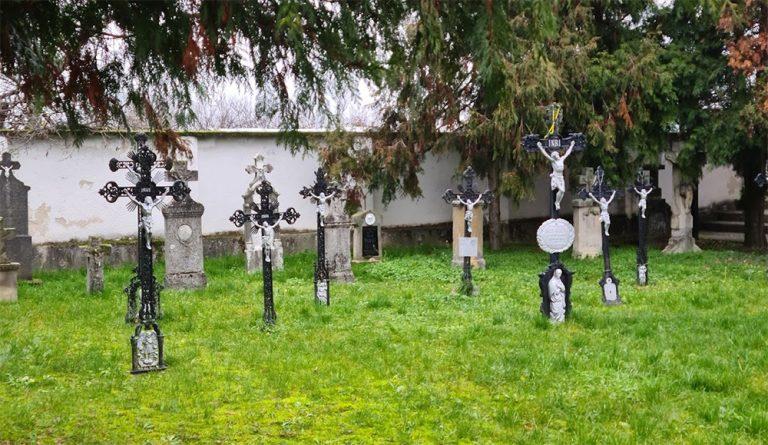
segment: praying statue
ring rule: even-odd
[[[565,294],[566,288],[561,278],[562,274],[562,270],[558,268],[554,272],[552,277],[548,283],[548,291],[550,302],[550,321],[553,323],[560,323],[565,320],[566,304]]]
[[[611,223],[608,208],[610,204],[615,197],[616,191],[613,191],[610,198],[606,201],[605,197],[602,197],[598,200],[590,191],[589,196],[593,201],[599,205],[600,209],[600,222],[603,223],[604,231],[606,236],[609,236],[609,228]]]
[[[274,248],[275,244],[275,233],[274,228],[279,225],[280,220],[278,220],[273,224],[269,224],[268,222],[263,224],[256,222],[253,223],[255,226],[263,230],[261,242],[264,250],[264,261],[271,262],[271,253]]]
[[[337,194],[334,192],[327,196],[324,192],[320,192],[320,194],[316,195],[310,192],[310,195],[316,203],[317,207],[317,212],[320,216],[320,226],[324,226],[324,219],[328,213],[328,204],[333,197]]]
[[[145,233],[146,249],[151,250],[152,213],[152,210],[156,207],[162,204],[163,200],[170,190],[170,187],[167,191],[153,200],[150,196],[146,196],[143,202],[139,201],[130,194],[126,195],[130,200],[128,207],[129,211],[131,211],[138,207],[140,208],[141,215],[140,219],[142,227],[144,228]]]
[[[552,173],[550,174],[552,191],[557,191],[555,201],[555,209],[559,211],[560,209],[560,204],[566,189],[564,175],[564,169],[565,161],[572,152],[576,141],[572,141],[565,153],[561,156],[558,151],[553,151],[550,155],[539,141],[537,145],[542,154],[550,161],[552,169]]]
[[[653,187],[646,189],[640,189],[638,190],[635,186],[634,190],[640,197],[639,201],[638,206],[641,211],[641,217],[646,218],[645,212],[647,205],[647,197],[653,189]]]

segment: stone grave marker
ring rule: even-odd
[[[201,218],[204,212],[204,206],[187,195],[180,201],[175,201],[162,209],[165,220],[165,243],[164,247],[165,267],[165,276],[164,283],[166,288],[187,290],[205,288],[207,283],[204,265],[202,225]],[[167,180],[189,182],[198,180],[198,172],[188,170],[188,161],[175,161],[172,168],[167,174]]]
[[[582,199],[575,193],[572,201],[573,215],[573,224],[575,231],[575,237],[573,245],[573,256],[580,259],[600,256],[601,251],[601,238],[599,234],[600,223],[599,216],[599,206],[595,205],[591,199]],[[579,178],[579,183],[585,186],[591,184],[594,178],[594,170],[591,168],[585,168]]]
[[[20,268],[19,263],[14,262],[9,258],[6,246],[6,242],[14,237],[15,228],[6,228],[4,222],[4,218],[0,217],[0,302],[16,302],[18,299],[18,286],[17,288],[18,272]]]
[[[26,185],[15,176],[14,171],[19,170],[21,166],[19,162],[12,160],[11,152],[4,152],[0,158],[0,217],[4,218],[7,225],[15,229],[15,235],[7,240],[6,244],[7,254],[11,261],[20,264],[18,275],[20,279],[28,280],[32,278],[32,265],[35,255],[29,230],[28,194],[31,187]]]
[[[251,222],[247,219],[243,226],[243,238],[245,247],[246,263],[246,269],[248,273],[257,273],[262,270],[262,256],[263,248],[261,231],[254,230]],[[273,166],[265,162],[264,155],[258,154],[254,158],[253,164],[246,166],[245,171],[253,177],[243,196],[243,212],[247,213],[251,211],[251,207],[256,201],[255,190],[261,182],[267,180],[267,174],[273,172]],[[271,250],[271,266],[273,270],[282,270],[284,266],[284,256],[279,227],[275,227]],[[279,197],[277,192],[273,191],[272,201],[277,202]]]
[[[382,242],[381,229],[383,223],[381,213],[371,210],[366,210],[354,214],[352,218],[353,224],[353,262],[376,261],[381,259]]]
[[[326,242],[326,253],[329,276],[332,281],[343,282],[353,282],[355,278],[351,267],[352,253],[351,245],[352,231],[352,220],[345,210],[346,200],[345,194],[346,190],[342,186],[342,192],[337,199],[331,200],[329,213],[325,220]]]
[[[86,292],[90,294],[101,293],[104,288],[104,257],[109,255],[111,251],[111,245],[103,243],[101,238],[97,237],[89,237],[89,242],[85,245],[79,247],[84,251],[86,258]]]

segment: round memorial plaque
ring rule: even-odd
[[[560,253],[570,248],[573,243],[575,235],[574,227],[567,220],[561,219],[549,219],[542,224],[537,231],[537,241],[540,248],[547,253]]]
[[[177,232],[178,239],[182,242],[186,242],[190,240],[192,236],[192,228],[188,225],[185,224],[178,227]]]
[[[375,224],[376,220],[376,218],[375,214],[371,213],[367,213],[364,219],[366,224],[370,226],[371,225]]]

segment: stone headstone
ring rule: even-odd
[[[86,260],[86,290],[88,294],[101,293],[104,288],[104,257],[110,253],[111,249],[110,245],[102,243],[101,238],[95,237],[90,237],[88,244],[79,247],[85,252]]]
[[[382,218],[380,213],[370,210],[355,213],[352,218],[353,222],[353,262],[373,261],[377,261],[381,259],[382,240],[381,235]]]
[[[22,279],[32,279],[32,265],[35,255],[29,233],[28,214],[28,193],[30,188],[13,175],[13,171],[20,169],[20,164],[12,159],[11,153],[5,151],[0,158],[0,204],[0,217],[4,218],[6,225],[15,229],[15,236],[6,242],[6,247],[10,261],[20,263],[18,277]]]
[[[346,200],[342,198],[331,201],[329,212],[325,219],[325,236],[326,258],[328,272],[331,280],[341,282],[353,282],[355,278],[351,266],[352,249],[351,248],[352,226],[352,221],[345,211]]]
[[[463,265],[464,258],[461,254],[460,249],[460,239],[464,236],[465,216],[465,211],[463,207],[459,206],[452,206],[452,212],[453,252],[452,265],[459,267]],[[476,238],[477,250],[477,254],[470,257],[470,262],[473,267],[481,269],[485,269],[486,263],[483,254],[483,209],[480,205],[473,209],[472,224],[472,238]]]
[[[205,210],[203,205],[195,201],[188,195],[180,201],[174,201],[162,210],[165,220],[165,242],[164,246],[165,268],[165,276],[164,283],[166,288],[187,290],[206,288],[207,280],[204,270],[203,239],[201,218]],[[197,181],[199,172],[187,170],[187,161],[175,161],[172,170],[167,173],[169,182],[179,180],[186,182]]]
[[[245,247],[244,251],[246,258],[246,269],[249,274],[261,273],[262,269],[262,250],[261,233],[257,230],[253,230],[253,225],[250,221],[246,221],[243,226],[243,242]],[[252,179],[243,195],[243,212],[247,213],[251,212],[251,205],[256,201],[254,200],[256,187],[262,182],[267,179],[266,175],[272,172],[273,168],[271,164],[266,163],[263,155],[257,154],[254,158],[253,164],[248,165],[245,169],[246,173],[253,175]],[[282,270],[284,267],[284,251],[282,243],[280,239],[280,231],[279,227],[275,229],[275,236],[271,252],[271,260],[273,270]],[[279,195],[275,190],[270,200],[277,202]]]
[[[572,202],[573,212],[573,225],[576,235],[573,242],[573,256],[577,258],[591,258],[600,256],[601,252],[602,241],[600,237],[600,208],[590,199],[581,199],[578,194],[575,194]],[[591,184],[594,179],[594,169],[590,168],[585,168],[579,178],[579,184]]]
[[[10,261],[6,249],[6,241],[13,238],[15,230],[12,228],[6,228],[2,217],[0,217],[0,302],[14,302],[18,300],[17,283],[18,273],[20,265],[18,263]]]

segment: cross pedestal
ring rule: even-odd
[[[465,212],[462,206],[454,206],[452,210],[452,244],[453,252],[452,265],[458,267],[463,267],[464,259],[459,252],[459,239],[464,236],[465,222]],[[486,263],[483,254],[483,212],[482,208],[473,208],[472,231],[472,237],[477,237],[477,256],[470,257],[470,263],[473,268],[485,269]]]

